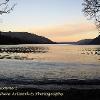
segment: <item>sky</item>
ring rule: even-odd
[[[83,0],[11,0],[9,4],[9,6],[11,6],[15,3],[17,4],[14,9],[10,14],[5,14],[0,16],[0,30],[3,31],[12,31],[23,32],[27,32],[34,33],[41,36],[44,36],[56,42],[66,42],[77,41],[82,39],[95,38],[98,34],[98,32],[95,25],[93,21],[87,19],[84,15],[82,11],[83,8],[82,5]]]

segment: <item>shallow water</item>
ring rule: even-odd
[[[83,80],[89,80],[100,79],[100,48],[99,44],[98,46],[90,45],[92,46],[70,45],[60,45],[52,44],[54,45],[48,44],[41,44],[39,45],[35,44],[33,45],[14,45],[16,46],[11,45],[9,46],[5,45],[0,46],[0,84],[1,86],[9,84],[9,85],[22,86],[32,86],[36,83],[47,82],[47,81],[52,82],[57,81],[55,82],[60,82],[65,81],[70,79]]]

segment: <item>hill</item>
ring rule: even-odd
[[[75,43],[75,44],[80,45],[100,45],[100,34],[99,36],[93,39],[87,39],[81,40]]]
[[[78,41],[74,44],[80,45],[84,45],[88,44],[93,40],[91,39],[86,39]]]
[[[93,45],[97,44],[95,45],[100,45],[100,34],[99,36],[92,40],[89,44]]]
[[[49,39],[42,36],[39,36],[35,34],[33,34],[26,32],[0,32],[0,44],[50,44],[55,43]]]

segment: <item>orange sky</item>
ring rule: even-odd
[[[1,18],[0,25],[0,31],[14,31],[35,33],[35,34],[47,37],[56,42],[76,41],[83,39],[95,38],[98,34],[98,32],[94,23],[94,21],[87,20],[82,11],[82,0],[44,0],[30,0],[30,3],[28,0],[13,0],[16,1],[17,5],[14,10],[14,11],[9,14],[3,15],[0,18]],[[24,1],[24,3],[22,2]]]
[[[52,40],[58,42],[63,41],[61,42],[70,41],[77,41],[82,39],[95,38],[98,34],[98,32],[95,25],[93,25],[95,24],[91,22],[86,20],[81,20],[83,21],[75,21],[74,23],[68,22],[67,24],[67,22],[60,25],[56,25],[40,26],[34,26],[28,27],[27,25],[25,26],[19,26],[11,24],[9,26],[6,24],[2,26],[1,27],[7,30],[8,32],[10,28],[11,31],[22,31],[34,33],[38,35],[41,35],[51,39]]]

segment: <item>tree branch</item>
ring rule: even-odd
[[[90,19],[94,19],[95,23],[96,26],[100,33],[100,0],[84,0],[84,3],[82,3],[83,7],[84,7],[82,11],[84,12],[85,16],[86,16]]]
[[[0,8],[1,6],[0,11],[0,15],[4,14],[5,13],[10,13],[14,8],[16,4],[15,4],[11,7],[9,8],[8,4],[10,0],[6,0],[0,4]]]

